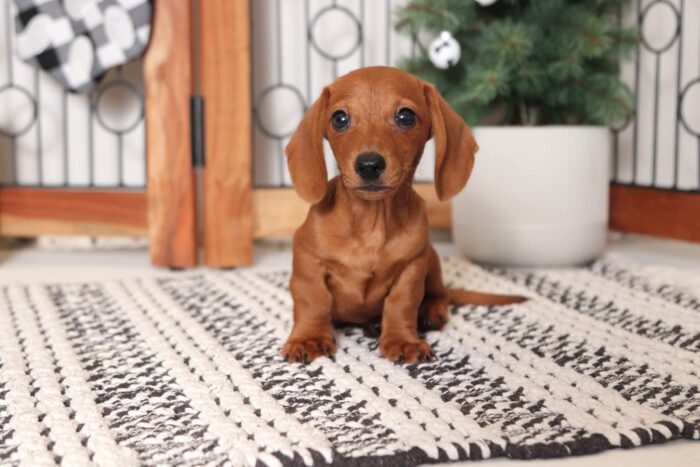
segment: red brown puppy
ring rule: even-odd
[[[370,327],[380,324],[379,344],[382,353],[387,359],[414,362],[432,357],[431,347],[418,335],[419,322],[429,329],[439,329],[447,322],[449,304],[503,304],[521,302],[523,297],[493,295],[445,288],[442,281],[439,258],[428,240],[428,222],[424,200],[412,189],[412,180],[426,142],[435,137],[435,187],[440,200],[450,199],[464,187],[471,173],[478,147],[470,129],[433,86],[408,73],[390,67],[368,67],[346,74],[325,88],[306,114],[286,148],[289,168],[294,187],[301,197],[312,204],[305,222],[295,233],[293,243],[293,270],[290,287],[294,303],[294,325],[282,353],[290,362],[310,361],[322,355],[332,355],[335,351],[332,322]],[[329,142],[341,173],[328,182],[323,152],[323,139]]]

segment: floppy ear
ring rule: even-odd
[[[285,150],[288,161],[288,166],[293,185],[300,197],[312,204],[319,202],[325,195],[327,191],[327,172],[324,158],[323,141],[325,137],[326,119],[326,110],[329,92],[325,87],[321,95],[308,110],[291,138]]]
[[[473,168],[475,157],[478,147],[471,130],[464,121],[449,105],[432,84],[425,83],[425,95],[431,115],[431,133],[435,140],[436,153],[435,158],[435,185],[439,200],[447,200],[451,198],[464,188]]]

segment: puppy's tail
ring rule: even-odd
[[[485,293],[461,289],[457,289],[447,288],[450,305],[504,305],[521,303],[529,299],[526,297],[514,295],[502,295]]]

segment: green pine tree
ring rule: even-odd
[[[435,84],[451,104],[471,124],[482,122],[517,125],[554,124],[591,124],[606,125],[625,120],[634,111],[634,100],[631,92],[619,77],[620,64],[639,42],[638,28],[621,27],[619,19],[629,0],[499,0],[488,6],[482,6],[473,0],[413,0],[397,10],[396,29],[413,37],[426,33],[436,35],[445,30],[450,31],[462,48],[462,57],[459,64],[447,70],[441,70],[433,66],[422,48],[417,56],[402,63],[402,67]]]

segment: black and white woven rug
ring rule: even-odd
[[[455,308],[446,330],[426,335],[439,358],[435,362],[408,366],[392,364],[379,356],[376,342],[355,329],[337,330],[338,352],[336,361],[322,358],[307,366],[284,363],[278,352],[290,326],[290,298],[287,291],[288,272],[206,272],[151,279],[59,285],[0,286],[0,464],[52,465],[232,465],[279,464],[400,465],[498,457],[533,458],[581,455],[618,447],[627,448],[679,438],[700,439],[700,284],[691,275],[633,268],[617,260],[605,259],[585,269],[488,271],[454,258],[443,263],[450,284],[498,292],[523,293],[535,298],[517,306]]]

